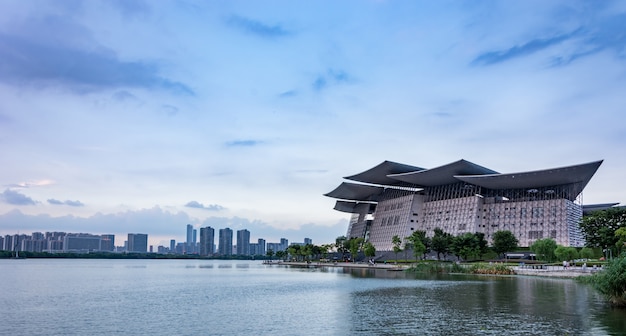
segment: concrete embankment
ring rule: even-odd
[[[365,263],[337,262],[314,262],[306,263],[308,262],[276,261],[271,262],[264,262],[264,264],[273,265],[284,265],[302,267],[309,267],[313,268],[320,267],[337,267],[360,268],[382,269],[395,270],[405,270],[410,266],[404,265],[400,265],[380,263],[372,264]]]
[[[600,268],[582,267],[573,267],[565,268],[561,266],[513,266],[512,270],[518,275],[552,277],[565,278],[575,278],[581,276],[589,276],[601,270]],[[357,268],[386,269],[392,271],[400,271],[408,269],[411,265],[402,265],[378,263],[373,265],[366,263],[360,263],[338,262],[334,263],[316,262],[289,262],[279,261],[267,262],[263,264],[274,265],[280,265],[315,268],[320,267],[336,267]]]
[[[571,267],[565,268],[561,266],[546,266],[542,268],[522,267],[516,266],[518,267],[513,267],[515,274],[520,275],[542,276],[547,277],[574,278],[581,276],[588,276],[593,274],[601,270],[600,268],[580,267]]]

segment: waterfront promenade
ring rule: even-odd
[[[563,266],[533,265],[521,265],[519,266],[510,266],[516,275],[539,276],[547,277],[570,278],[575,278],[579,276],[586,276],[591,275],[601,270],[601,268],[583,267],[581,266],[564,268]],[[281,265],[316,268],[317,267],[336,267],[357,268],[386,269],[392,271],[401,271],[409,268],[413,265],[407,264],[377,263],[375,264],[344,262],[308,262],[280,261],[265,261],[264,264],[269,265]]]
[[[513,269],[516,275],[521,275],[542,276],[549,277],[574,278],[581,276],[586,276],[591,275],[602,270],[602,268],[598,268],[577,266],[571,266],[566,268],[562,266],[556,266],[538,265],[542,267],[533,267],[530,265],[514,266]]]
[[[389,263],[380,263],[370,264],[366,263],[338,262],[319,262],[315,261],[311,262],[278,261],[269,261],[265,260],[263,264],[270,265],[284,265],[302,267],[309,267],[313,268],[318,267],[336,267],[359,268],[381,269],[398,270],[403,270],[407,269],[411,266],[406,264],[400,265]]]

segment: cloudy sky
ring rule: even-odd
[[[253,239],[302,241],[307,236],[320,245],[346,233],[349,215],[332,210],[335,200],[322,196],[340,184],[344,176],[356,174],[387,159],[430,169],[462,158],[504,173],[542,169],[605,160],[583,194],[583,203],[626,202],[626,113],[626,1],[249,1],[143,1],[139,0],[79,1],[0,1],[0,234],[58,231],[118,234],[118,246],[128,232],[148,233],[152,244],[184,238],[186,224],[250,230]]]

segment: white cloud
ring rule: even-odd
[[[222,219],[245,218],[264,230],[326,227],[347,219],[348,215],[333,210],[334,200],[321,196],[341,183],[343,176],[361,172],[385,160],[432,168],[462,158],[504,172],[540,169],[606,159],[584,194],[586,204],[626,200],[622,181],[624,126],[622,109],[626,104],[626,64],[616,36],[624,30],[624,9],[615,4],[589,6],[582,2],[512,3],[475,2],[454,4],[365,2],[357,4],[332,2],[333,11],[322,10],[331,2],[285,3],[279,8],[259,3],[233,1],[227,8],[208,3],[189,8],[173,1],[104,4],[86,1],[75,3],[77,7],[28,2],[4,3],[0,21],[0,53],[15,52],[2,60],[6,66],[0,84],[0,184],[5,186],[0,214],[19,208],[30,220],[50,218],[95,218],[89,221],[67,220],[72,223],[119,221],[125,216],[96,214],[117,213],[122,203],[130,216],[161,204],[160,225],[138,220],[132,230],[172,236],[164,218],[175,217],[176,227],[194,219],[183,210],[198,218],[196,225],[218,212]],[[102,224],[90,224],[82,230],[108,228]]]

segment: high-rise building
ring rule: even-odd
[[[481,232],[490,243],[495,232],[506,230],[512,232],[518,240],[520,246],[529,246],[538,239],[549,238],[564,246],[584,246],[584,240],[578,224],[582,218],[583,208],[579,196],[603,161],[598,161],[572,166],[534,171],[503,174],[465,160],[460,160],[437,168],[427,169],[386,161],[364,172],[345,178],[359,183],[344,182],[325,196],[339,199],[333,209],[352,214],[347,234],[348,238],[360,237],[372,243],[379,252],[392,250],[392,236],[407,237],[415,230],[425,231],[431,238],[437,228],[455,236],[459,234]]]
[[[311,245],[312,243],[312,239],[310,238],[304,238],[304,245]]]
[[[148,243],[147,245],[148,238],[148,234],[129,233],[127,243],[127,252],[141,252],[145,253],[148,249]]]
[[[232,254],[233,246],[233,231],[229,228],[219,229],[219,238],[218,253],[221,255],[225,256],[230,255]]]
[[[76,234],[70,233],[64,236],[63,249],[65,251],[99,251],[101,248],[101,236],[83,233],[78,233]]]
[[[238,230],[237,233],[237,247],[236,254],[239,255],[250,255],[250,232],[246,229],[242,229],[244,230]]]
[[[170,251],[171,253],[175,253],[176,251],[176,241],[173,239],[171,239],[170,242]]]
[[[200,256],[208,256],[214,254],[214,229],[209,226],[200,229]]]
[[[8,251],[12,251],[14,250],[13,237],[14,236],[9,235],[5,235],[2,249]]]
[[[186,243],[185,253],[192,253],[193,251],[192,247],[193,237],[193,227],[191,224],[187,224],[186,229],[186,238],[185,245]]]
[[[104,251],[114,251],[115,249],[115,235],[111,234],[103,234],[105,235],[101,235],[101,250]]]
[[[264,256],[266,253],[266,243],[265,239],[259,238],[257,241],[257,249],[255,254]]]

